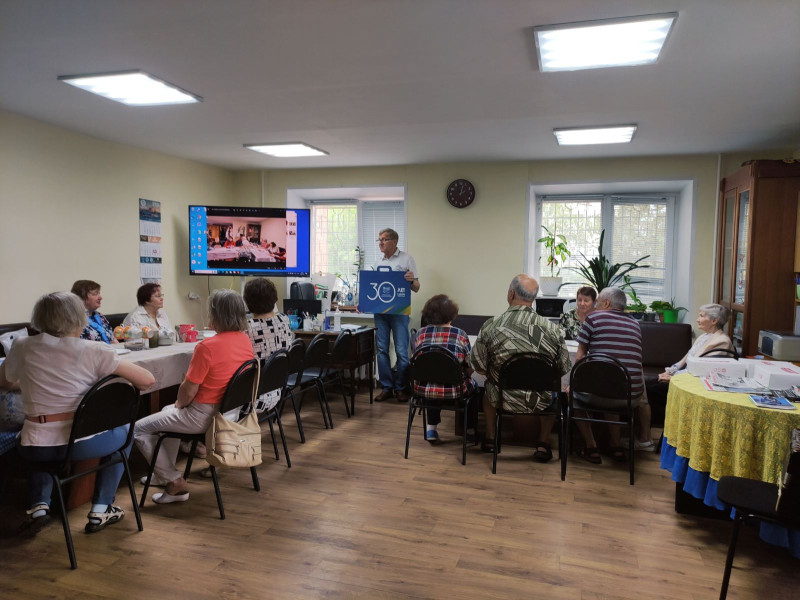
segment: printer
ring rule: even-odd
[[[778,360],[793,361],[800,361],[800,336],[796,335],[791,331],[782,331],[760,330],[758,338],[758,348],[759,352]]]

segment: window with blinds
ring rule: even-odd
[[[559,292],[559,296],[573,296],[579,286],[586,284],[580,274],[573,270],[588,259],[596,257],[601,232],[605,229],[604,252],[612,263],[632,262],[643,256],[650,256],[642,262],[650,266],[645,269],[636,269],[630,278],[643,282],[634,286],[638,296],[646,303],[671,298],[671,255],[673,196],[644,197],[626,196],[604,196],[575,198],[547,196],[537,200],[537,240],[544,234],[541,225],[567,238],[571,256],[561,268],[560,276],[565,284]],[[542,244],[536,244],[536,250],[540,276],[551,275],[544,259],[538,260],[546,252]]]
[[[349,282],[357,280],[358,262],[357,246],[363,251],[363,268],[370,269],[377,263],[381,255],[376,241],[381,230],[390,227],[399,233],[399,249],[405,249],[405,203],[401,201],[372,201],[332,202],[311,202],[312,234],[312,272],[335,274]],[[341,281],[337,280],[337,289],[341,287]]]

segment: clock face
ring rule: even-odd
[[[448,201],[454,208],[464,208],[472,204],[475,198],[475,189],[472,183],[465,179],[458,179],[451,182],[447,188],[446,195]]]

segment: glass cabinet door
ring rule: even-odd
[[[735,196],[733,192],[724,198],[724,228],[722,234],[722,278],[720,284],[721,300],[726,303],[731,301],[731,289],[733,257],[734,225]]]
[[[748,189],[739,193],[738,204],[737,243],[736,260],[734,302],[738,304],[744,304],[745,296],[746,270],[747,258],[748,232],[749,199],[750,193]]]
[[[740,355],[742,354],[743,342],[743,325],[744,315],[740,312],[733,312],[731,316],[732,327],[731,336],[732,341],[735,348]]]

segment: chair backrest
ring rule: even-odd
[[[328,351],[328,342],[327,337],[323,334],[319,334],[313,338],[307,348],[304,363],[304,369],[321,367],[326,359]]]
[[[329,358],[330,362],[339,363],[346,361],[350,356],[352,344],[354,340],[353,333],[349,330],[342,330],[337,337],[335,341]]]
[[[290,285],[290,298],[300,300],[314,300],[314,287],[313,283],[307,282],[292,282]]]
[[[588,394],[611,399],[631,399],[631,377],[621,362],[612,356],[601,353],[592,353],[579,360],[573,367],[570,374],[570,394]]]
[[[522,390],[546,393],[560,390],[560,377],[552,361],[540,355],[533,353],[520,353],[511,357],[501,365],[498,380],[498,389],[503,390]]]
[[[564,302],[562,309],[562,313],[566,313],[577,307],[577,303],[576,299],[569,299]]]
[[[304,341],[298,338],[292,344],[287,352],[289,364],[289,374],[302,373],[306,351],[306,345]]]
[[[123,447],[130,441],[133,433],[133,426],[138,414],[140,396],[138,390],[128,381],[118,376],[110,375],[100,380],[89,389],[83,397],[75,412],[69,440],[66,460],[70,459],[74,441],[92,435],[125,425],[130,425],[126,443]]]
[[[275,390],[283,390],[286,385],[289,373],[289,358],[286,350],[278,350],[267,359],[265,361],[261,368],[258,389],[258,396],[262,395]]]
[[[220,406],[220,412],[224,413],[252,402],[258,387],[258,383],[260,366],[258,360],[254,358],[244,362],[237,370],[231,378],[222,399]]]
[[[737,361],[740,357],[736,349],[718,348],[720,349],[712,349],[708,350],[699,356],[700,358],[708,356],[714,356],[718,357],[729,356],[733,357]]]
[[[420,349],[412,358],[410,365],[410,378],[419,384],[433,383],[450,386],[460,386],[464,381],[463,370],[456,357],[450,352],[443,348],[429,346]]]

